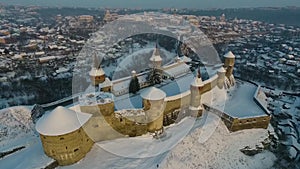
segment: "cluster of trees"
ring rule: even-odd
[[[151,85],[159,84],[162,83],[163,79],[161,74],[158,69],[152,69],[149,73],[148,78],[147,76],[147,80],[150,84]],[[131,80],[129,86],[129,93],[133,93],[133,94],[137,93],[140,89],[140,86],[138,78],[135,75]]]
[[[147,79],[150,83],[151,85],[160,84],[162,81],[162,76],[158,69],[152,69],[150,72],[150,73],[147,78]]]
[[[59,79],[55,79],[51,77],[48,77],[47,80],[34,79],[18,80],[12,81],[10,82],[0,83],[0,98],[4,99],[0,104],[0,108],[9,107],[19,105],[26,105],[41,104],[50,102],[61,99],[68,96],[72,95],[72,77],[70,77]]]
[[[135,76],[131,79],[129,86],[129,93],[131,93],[135,94],[140,90],[140,86],[138,78]]]

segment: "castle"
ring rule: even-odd
[[[199,70],[196,77],[192,76],[194,78],[191,84],[187,84],[187,90],[173,95],[168,95],[164,90],[153,86],[147,77],[152,72],[147,72],[137,73],[133,70],[131,76],[115,80],[111,80],[105,76],[105,72],[97,62],[97,60],[89,74],[92,84],[100,91],[83,94],[79,100],[79,104],[68,109],[63,107],[58,107],[51,112],[43,116],[37,123],[36,128],[39,133],[45,153],[50,157],[58,161],[59,165],[68,165],[76,162],[83,158],[95,142],[114,139],[124,137],[130,137],[139,136],[148,133],[152,133],[156,137],[163,133],[164,127],[176,122],[186,116],[201,117],[204,109],[210,109],[210,107],[202,103],[202,96],[215,88],[224,89],[228,89],[235,85],[235,80],[233,74],[235,58],[233,52],[229,52],[224,56],[225,60],[223,67],[219,68],[216,74],[207,80],[203,81]],[[190,76],[190,68],[183,59],[177,57],[173,63],[166,65],[162,65],[162,60],[158,47],[156,47],[149,61],[150,71],[154,71],[165,79],[175,79]],[[233,118],[222,112],[216,112],[222,118],[229,130],[234,131],[247,128],[267,128],[269,121],[269,116],[258,117],[250,123],[243,122],[244,119]],[[141,107],[128,109],[121,107],[130,103],[130,98],[124,99],[123,96],[129,93],[129,87],[131,80],[138,78],[140,92],[132,96]],[[184,111],[184,115],[180,114]]]

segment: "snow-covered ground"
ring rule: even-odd
[[[193,121],[192,118],[186,118],[178,124],[175,124],[166,129],[167,135],[159,140],[155,140],[147,135],[134,138],[126,138],[102,142],[95,144],[91,151],[87,154],[86,158],[75,164],[70,166],[58,167],[62,169],[76,169],[87,168],[92,169],[103,168],[126,169],[154,168],[173,169],[190,169],[222,168],[226,169],[233,168],[257,168],[262,169],[271,167],[276,159],[275,155],[266,150],[261,153],[251,157],[245,155],[239,150],[247,146],[255,146],[268,137],[267,130],[261,129],[257,129],[245,130],[233,133],[229,133],[225,125],[214,115],[209,113],[210,118],[204,118],[200,120]],[[206,129],[202,128],[206,125],[215,125],[217,126],[215,131],[208,140],[201,142],[200,139]],[[186,137],[181,137],[187,135]]]
[[[20,139],[28,137],[28,135],[33,136],[35,136],[34,129],[34,125],[31,119],[31,117],[30,113],[31,107],[19,106],[15,107],[13,107],[0,110],[0,151],[2,151],[8,148],[14,147],[18,145],[20,140]]]
[[[4,157],[0,159],[0,169],[29,169],[42,168],[52,162],[53,160],[44,154],[40,140],[34,128],[34,125],[31,119],[30,112],[31,114],[31,107],[19,106],[0,110],[0,152],[5,152],[13,150],[15,148],[25,146],[25,148]]]
[[[234,117],[243,118],[248,117],[265,115],[265,114],[264,110],[255,103],[253,99],[255,93],[257,88],[258,87],[250,83],[241,81],[237,81],[236,84],[233,89],[230,89],[229,96],[226,102],[225,111],[225,112]]]
[[[246,156],[239,150],[247,146],[253,147],[260,144],[264,139],[268,137],[268,131],[264,129],[254,129],[246,130],[230,133],[219,117],[212,113],[205,112],[201,119],[195,119],[191,117],[187,117],[178,123],[167,127],[165,130],[165,136],[155,140],[150,134],[138,137],[124,138],[96,143],[86,157],[77,163],[69,166],[62,166],[57,168],[66,169],[70,168],[75,169],[89,168],[90,169],[106,168],[125,169],[135,169],[145,168],[149,169],[160,168],[166,169],[211,168],[221,168],[225,169],[234,168],[270,168],[276,159],[275,155],[266,150],[254,156]],[[25,146],[25,148],[12,154],[0,159],[0,166],[6,168],[43,168],[54,161],[45,155],[39,138],[30,117],[30,111],[31,107],[13,107],[8,109],[0,110],[1,134],[7,131],[5,137],[1,136],[0,147],[1,152],[9,151],[16,147]],[[210,95],[206,94],[203,98],[219,108],[223,108],[226,94],[222,89],[215,88]]]
[[[164,161],[162,167],[162,168],[167,169],[195,169],[193,168],[201,169],[205,169],[209,168],[218,169],[220,168],[225,169],[233,169],[231,168],[240,169],[261,169],[268,168],[272,167],[276,159],[275,155],[270,152],[266,150],[252,157],[247,156],[240,152],[240,149],[246,146],[252,146],[258,144],[266,138],[268,137],[267,130],[261,129],[255,129],[239,131],[240,132],[229,133],[226,127],[223,123],[219,123],[219,124],[215,131],[209,139],[205,143],[200,143],[197,136],[201,134],[202,130],[201,128],[196,129],[194,132],[189,135],[172,150]]]
[[[45,155],[39,138],[37,137],[31,137],[27,138],[23,138],[21,143],[20,146],[24,144],[25,148],[12,154],[0,159],[0,168],[7,169],[38,169],[43,168],[53,162],[54,160]]]

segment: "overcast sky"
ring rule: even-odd
[[[279,7],[292,6],[296,6],[300,7],[300,0],[0,0],[0,3],[5,4],[14,5],[18,4],[19,5],[28,5],[51,6],[66,6],[75,7],[73,6],[82,7],[109,7],[116,8],[114,7],[135,8],[139,7],[142,8],[162,8],[166,7],[187,8],[197,8],[201,9],[212,8],[228,8],[251,7]]]

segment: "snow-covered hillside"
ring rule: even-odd
[[[19,106],[17,107],[13,107],[5,109],[0,110],[0,150],[2,150],[6,148],[8,144],[13,144],[14,142],[26,137],[31,136],[35,136],[34,129],[34,125],[31,119],[31,107]]]
[[[19,106],[0,110],[0,153],[5,153],[11,151],[16,148],[25,147],[17,151],[0,158],[0,169],[26,169],[43,168],[54,161],[48,157],[44,154],[40,140],[38,136],[35,131],[34,125],[31,119],[31,107]]]
[[[198,142],[198,137],[202,131],[201,127],[197,129],[189,135],[170,152],[166,158],[163,163],[162,168],[167,169],[220,169],[218,168],[227,169],[259,169],[270,168],[273,164],[276,159],[275,155],[269,151],[265,150],[263,152],[251,157],[244,154],[239,150],[247,146],[251,147],[255,147],[256,145],[260,145],[262,141],[268,137],[268,132],[264,129],[256,129],[244,130],[232,133],[229,133],[226,127],[223,123],[219,123],[219,124],[215,131],[212,135],[206,142],[202,143]]]

